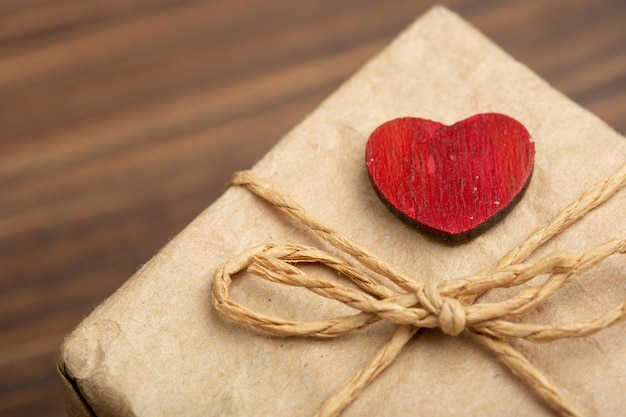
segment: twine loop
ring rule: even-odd
[[[477,341],[494,352],[502,362],[524,381],[560,416],[583,416],[574,404],[565,397],[550,379],[533,367],[531,363],[502,338],[515,338],[538,342],[550,342],[558,339],[587,336],[626,319],[626,301],[598,316],[577,322],[555,325],[525,323],[515,320],[533,310],[551,295],[571,282],[582,273],[597,265],[612,254],[626,254],[626,238],[613,240],[576,254],[554,253],[530,263],[524,261],[537,249],[626,186],[626,164],[617,173],[593,186],[578,199],[560,212],[552,221],[536,230],[522,243],[514,248],[491,267],[472,276],[459,278],[437,284],[426,282],[397,270],[362,247],[315,219],[300,206],[249,171],[238,172],[232,179],[232,184],[243,186],[268,202],[299,224],[359,263],[360,267],[334,254],[315,248],[298,245],[264,245],[250,250],[228,261],[215,272],[212,303],[218,312],[235,321],[281,336],[334,337],[360,329],[382,319],[400,325],[393,336],[359,372],[332,395],[320,408],[315,417],[337,416],[379,374],[389,365],[420,328],[439,328],[447,335],[456,336],[466,331]],[[287,285],[303,287],[320,296],[338,301],[358,311],[354,314],[313,321],[298,322],[256,312],[231,299],[229,295],[229,287],[234,276],[244,270],[269,281]],[[542,283],[525,287],[508,299],[489,303],[474,303],[480,296],[491,289],[521,286],[540,276],[546,277]],[[358,287],[342,285],[302,271],[297,264],[319,263],[337,272]],[[395,285],[386,285],[386,279]]]

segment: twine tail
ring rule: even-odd
[[[337,417],[361,392],[365,388],[395,359],[409,340],[414,336],[419,328],[407,325],[403,325],[398,328],[392,337],[375,355],[366,366],[361,369],[357,374],[336,391],[327,399],[319,410],[313,417]]]
[[[502,340],[490,337],[482,334],[472,333],[475,339],[495,353],[504,364],[515,374],[528,383],[528,384],[560,417],[583,417],[583,415],[571,401],[561,393],[552,380],[545,376],[529,363],[527,359],[511,346]]]
[[[513,249],[498,261],[493,268],[494,270],[508,265],[522,262],[530,256],[533,252],[555,236],[561,233],[571,225],[582,218],[588,213],[605,202],[620,190],[626,186],[626,164],[611,176],[596,183],[593,186],[583,193],[581,197],[566,207],[554,218],[548,223],[538,228],[521,244]]]

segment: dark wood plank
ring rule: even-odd
[[[251,166],[296,123],[431,4],[425,1],[362,0],[294,2],[282,0],[0,0],[0,376],[0,415],[64,416],[53,356],[66,333],[196,215],[220,195],[232,171]],[[620,131],[626,131],[626,6],[622,0],[527,0],[452,0],[443,2],[457,11],[518,59]]]

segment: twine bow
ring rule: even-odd
[[[525,241],[507,254],[489,269],[468,277],[460,278],[434,285],[398,271],[360,246],[315,219],[294,201],[283,195],[249,171],[238,172],[232,179],[232,184],[244,186],[345,254],[357,260],[368,272],[324,250],[298,245],[266,245],[252,249],[230,260],[215,273],[213,300],[216,310],[232,320],[281,336],[334,337],[363,328],[381,319],[400,325],[392,337],[361,370],[330,397],[315,415],[319,417],[336,416],[379,374],[389,365],[420,328],[440,328],[443,333],[454,336],[467,331],[479,342],[494,352],[504,364],[523,380],[561,416],[582,416],[574,404],[562,394],[552,381],[537,370],[516,350],[501,338],[507,337],[542,342],[589,335],[626,318],[626,302],[598,316],[581,321],[559,325],[530,324],[511,321],[533,310],[548,297],[571,282],[583,272],[595,266],[612,254],[626,254],[626,238],[610,241],[584,252],[575,254],[554,253],[531,263],[524,262],[535,250],[606,200],[626,185],[626,164],[614,175],[596,184],[544,226],[539,228]],[[305,288],[321,296],[341,302],[360,312],[317,321],[297,322],[266,315],[253,311],[229,298],[229,286],[234,275],[246,271],[273,282]],[[475,304],[476,299],[490,289],[519,286],[539,276],[548,276],[543,283],[520,290],[515,296],[499,302]],[[300,263],[318,263],[338,272],[357,285],[359,289],[342,285],[308,274],[297,268]],[[382,276],[402,289],[394,290],[383,284]]]

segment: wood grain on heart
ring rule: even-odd
[[[366,149],[366,164],[371,181],[379,196],[393,212],[406,221],[447,240],[458,241],[475,235],[500,218],[511,208],[524,192],[532,174],[535,149],[529,133],[521,123],[508,116],[495,113],[485,113],[476,115],[449,126],[431,120],[409,117],[394,119],[376,128],[369,138]]]

